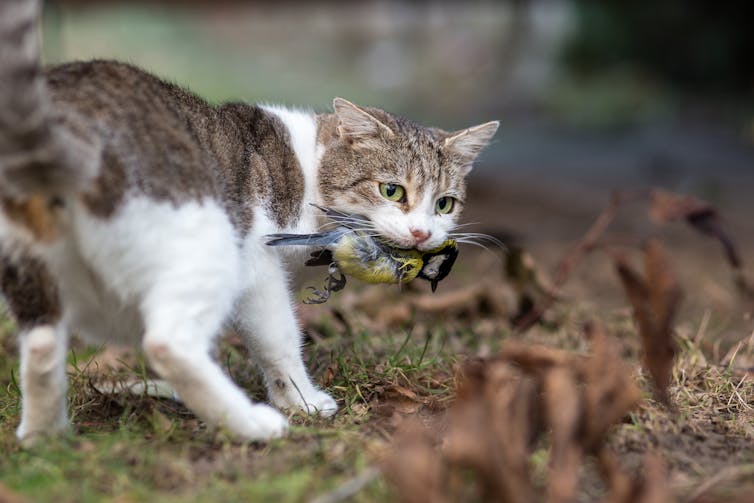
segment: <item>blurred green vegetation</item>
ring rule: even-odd
[[[45,23],[45,60],[51,63],[99,58],[114,59],[131,62],[166,79],[191,89],[212,102],[247,99],[254,101],[292,101],[296,97],[305,103],[318,101],[315,80],[308,80],[309,95],[301,96],[290,89],[291,80],[273,66],[285,66],[284,59],[264,57],[265,46],[235,45],[212,36],[212,31],[203,30],[202,18],[194,11],[178,8],[155,7],[142,4],[107,4],[77,9],[47,9]]]
[[[167,79],[189,88],[212,102],[242,100],[327,109],[336,95],[358,102],[401,111],[422,121],[446,123],[458,127],[477,120],[489,120],[488,106],[497,96],[489,91],[495,79],[499,17],[452,5],[449,16],[442,7],[418,6],[386,10],[381,4],[277,3],[212,2],[165,5],[119,2],[72,4],[51,1],[45,10],[44,55],[48,63],[99,58],[129,61]],[[488,4],[485,12],[501,10],[496,4]]]
[[[453,129],[495,118],[514,126],[531,119],[558,125],[599,129],[666,121],[699,104],[709,108],[716,99],[740,123],[750,119],[754,94],[754,66],[749,62],[754,51],[754,31],[748,28],[754,4],[738,1],[716,4],[671,0],[622,3],[582,0],[551,2],[428,2],[414,3],[352,2],[340,4],[329,2],[72,2],[51,0],[46,3],[44,58],[49,62],[97,58],[126,60],[189,88],[212,102],[235,100],[278,103],[326,110],[335,96],[401,113],[427,124]]]

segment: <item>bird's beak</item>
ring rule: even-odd
[[[431,289],[433,293],[435,292],[439,281],[437,279],[433,279],[430,281],[431,285]]]

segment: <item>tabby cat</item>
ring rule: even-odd
[[[290,294],[288,264],[303,263],[302,252],[265,246],[265,234],[315,232],[322,222],[317,205],[369,217],[371,230],[395,246],[427,250],[438,246],[451,234],[465,198],[464,179],[478,153],[497,131],[497,121],[451,133],[418,125],[398,116],[335,98],[332,113],[317,114],[289,108],[232,103],[212,107],[196,95],[129,65],[112,61],[72,62],[43,71],[38,63],[37,30],[38,0],[4,0],[0,2],[0,272],[1,289],[20,329],[22,412],[17,434],[23,441],[66,430],[66,352],[71,331],[93,343],[131,344],[142,348],[149,363],[193,412],[210,425],[224,427],[241,439],[268,439],[285,433],[287,419],[272,406],[252,402],[211,357],[212,343],[225,327],[233,327],[243,338],[263,374],[271,403],[278,408],[328,416],[336,413],[336,400],[313,384],[302,361],[300,332]]]

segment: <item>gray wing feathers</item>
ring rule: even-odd
[[[311,234],[273,234],[265,236],[267,245],[272,246],[284,246],[295,245],[302,246],[325,247],[331,246],[335,244],[341,239],[344,234],[351,232],[349,229],[339,228],[330,231]]]

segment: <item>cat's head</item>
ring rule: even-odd
[[[369,219],[370,230],[395,246],[430,250],[442,244],[453,229],[464,204],[466,193],[465,177],[471,169],[474,160],[496,132],[499,122],[492,122],[455,132],[447,132],[433,128],[428,128],[378,109],[359,107],[339,97],[333,101],[334,113],[330,126],[332,130],[321,161],[319,179],[322,202],[325,206],[347,213],[362,215]]]

